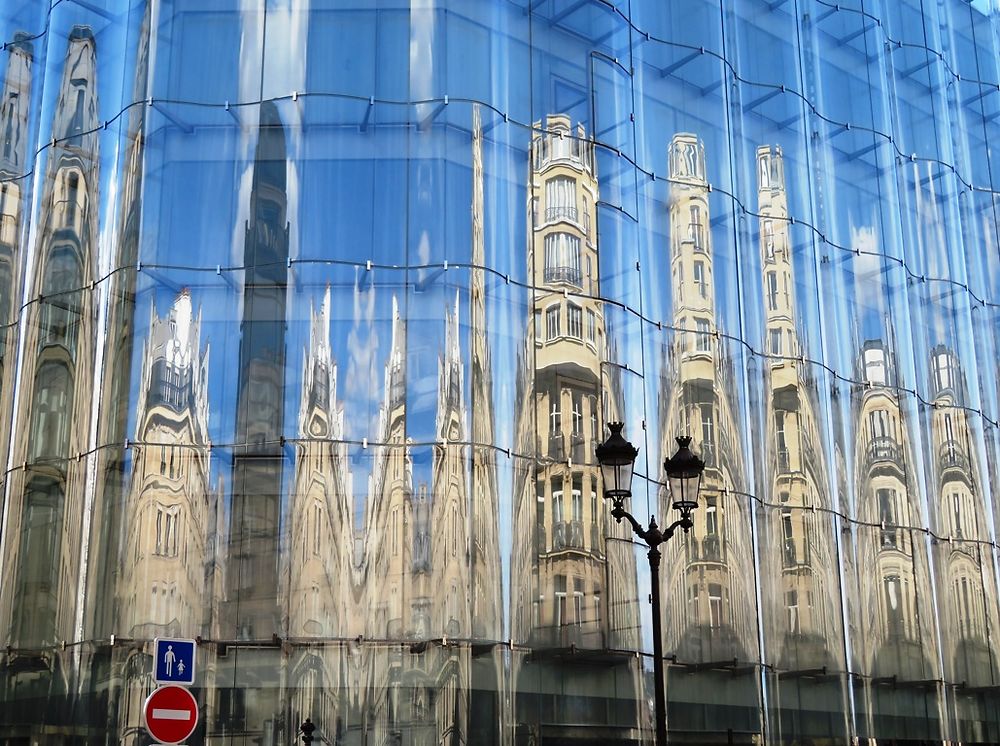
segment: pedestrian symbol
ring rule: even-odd
[[[196,656],[196,644],[195,640],[183,639],[157,638],[154,642],[155,681],[161,683],[171,683],[192,685],[194,681]]]

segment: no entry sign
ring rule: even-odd
[[[154,740],[164,744],[179,744],[193,733],[198,721],[198,707],[194,696],[184,687],[177,685],[165,685],[156,689],[147,697],[143,709],[144,718],[147,731]]]

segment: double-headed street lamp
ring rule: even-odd
[[[624,500],[632,495],[630,490],[634,461],[639,451],[622,436],[623,423],[608,423],[611,434],[605,442],[596,447],[596,456],[601,468],[604,486],[604,495],[612,501],[611,515],[620,523],[624,517],[629,523],[634,533],[644,541],[649,548],[648,557],[650,566],[653,626],[656,727],[656,746],[666,746],[666,717],[659,584],[660,545],[672,538],[678,528],[687,532],[693,527],[692,514],[696,506],[705,463],[688,448],[692,439],[688,436],[677,436],[678,451],[663,463],[674,507],[681,516],[662,532],[652,515],[646,530],[624,507]]]

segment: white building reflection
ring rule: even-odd
[[[668,456],[676,450],[675,436],[688,433],[693,439],[692,448],[707,462],[701,488],[702,502],[690,533],[678,535],[664,546],[662,579],[664,650],[679,666],[670,669],[668,681],[679,683],[668,687],[668,726],[682,732],[691,727],[689,701],[706,701],[714,714],[737,722],[745,716],[734,713],[751,708],[756,695],[748,663],[757,657],[753,580],[743,569],[753,564],[748,501],[739,493],[745,491],[745,468],[733,404],[733,365],[718,335],[715,270],[705,146],[694,134],[680,133],[671,138],[668,149],[669,186],[668,217],[673,343],[661,351],[665,358],[660,386],[660,453]],[[671,497],[664,488],[658,496],[663,520],[671,519]]]
[[[892,346],[879,340],[869,340],[861,350],[858,373],[865,386],[858,388],[853,403],[856,420],[856,497],[860,524],[856,544],[860,596],[855,601],[858,616],[855,643],[856,669],[871,675],[861,690],[861,710],[874,718],[873,728],[888,728],[892,725],[879,722],[879,714],[893,711],[893,701],[912,698],[921,703],[937,678],[935,635],[928,594],[930,583],[928,561],[919,496],[913,482],[911,427],[897,388],[897,368]]]
[[[770,478],[767,501],[780,507],[768,510],[763,549],[768,570],[768,643],[773,662],[786,673],[839,667],[838,641],[841,637],[837,572],[829,513],[832,507],[828,490],[824,453],[815,403],[815,388],[804,376],[803,352],[797,328],[794,269],[783,159],[780,147],[762,146],[757,150],[758,200],[763,296],[765,307],[765,350],[767,357],[766,419],[769,434],[766,473]]]
[[[636,564],[625,526],[611,523],[602,494],[594,448],[603,440],[602,423],[619,419],[621,392],[608,385],[602,366],[608,355],[606,322],[598,284],[599,252],[596,219],[599,190],[594,149],[581,125],[573,128],[568,115],[551,115],[536,124],[531,146],[528,194],[528,273],[532,286],[532,313],[518,374],[517,441],[520,450],[535,457],[518,471],[514,487],[514,546],[511,583],[511,628],[514,641],[534,650],[533,661],[516,660],[511,674],[514,688],[538,693],[519,698],[514,715],[521,738],[545,738],[546,722],[552,722],[552,734],[571,735],[578,741],[602,738],[604,732],[591,726],[605,723],[604,707],[620,676],[618,693],[628,709],[624,721],[636,723],[643,695],[634,662],[606,652],[610,649],[630,649],[639,643]],[[546,701],[549,677],[576,656],[576,649],[603,651],[574,661],[579,695]]]

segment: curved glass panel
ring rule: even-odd
[[[194,638],[199,723],[189,743],[289,744],[307,719],[327,744],[648,744],[654,741],[660,671],[670,743],[998,743],[1000,523],[1000,162],[991,149],[1000,132],[1000,12],[993,1],[773,0],[439,2],[8,0],[0,10],[0,741],[145,743],[142,705],[154,682],[156,638]],[[628,499],[606,500],[595,449],[616,421],[639,451]],[[706,465],[691,524],[674,511],[664,464],[685,434]]]

